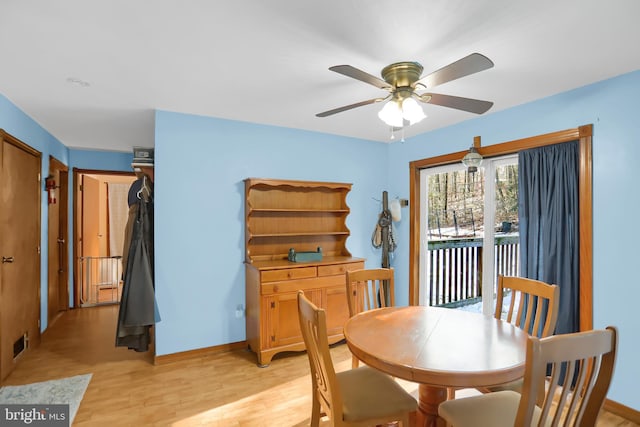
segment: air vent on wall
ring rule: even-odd
[[[13,359],[15,359],[19,356],[26,350],[28,341],[27,334],[26,332],[25,334],[20,337],[15,343],[14,341],[13,350]]]

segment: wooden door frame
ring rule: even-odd
[[[119,176],[135,176],[135,171],[118,171],[108,170],[86,169],[74,168],[72,169],[73,197],[73,270],[73,299],[75,308],[79,308],[80,304],[79,281],[77,263],[79,251],[78,246],[78,240],[81,233],[79,225],[82,224],[82,218],[78,208],[82,203],[79,192],[79,176],[87,174],[96,175]]]
[[[580,330],[590,330],[593,326],[593,241],[592,150],[593,124],[587,124],[579,127],[478,148],[478,152],[484,157],[493,157],[516,153],[527,149],[578,140],[579,145],[579,271],[580,277],[579,292]],[[420,229],[419,223],[421,207],[420,202],[421,187],[420,169],[460,162],[468,150],[453,153],[410,162],[410,220],[409,277],[409,305],[417,305],[419,300]]]
[[[68,267],[69,263],[68,248],[68,221],[69,217],[68,202],[68,166],[50,154],[49,159],[49,174],[53,171],[59,171],[58,193],[58,238],[62,237],[64,241],[62,248],[62,260],[63,270],[59,276],[59,285],[64,288],[63,297],[64,303],[59,308],[63,310],[68,310],[69,306],[69,276]],[[48,327],[54,319],[50,313],[47,313]],[[58,243],[56,238],[56,242],[48,241],[48,248]],[[46,223],[50,226],[49,217]],[[48,264],[48,269],[51,270],[52,266]],[[52,285],[48,282],[48,289]],[[47,301],[47,307],[49,308],[49,301]],[[48,271],[48,278],[50,272]],[[47,293],[47,300],[49,296]]]

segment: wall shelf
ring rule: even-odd
[[[264,208],[251,208],[249,213],[312,213],[334,213],[338,214],[343,213],[349,213],[349,209],[286,209],[278,209],[270,208],[272,209]]]
[[[336,235],[350,235],[349,231],[330,231],[328,232],[319,232],[297,233],[285,233],[263,234],[254,234],[250,237],[253,239],[258,238],[265,238],[269,237],[284,238],[300,236],[313,236]]]

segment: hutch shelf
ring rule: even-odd
[[[364,268],[364,259],[352,257],[346,247],[346,241],[350,234],[345,221],[350,211],[345,201],[352,184],[341,183],[249,178],[245,180],[245,262],[246,284],[246,332],[249,348],[256,353],[259,366],[268,366],[275,354],[285,351],[300,351],[305,349],[299,325],[297,310],[297,292],[300,288],[318,306],[326,310],[330,344],[343,339],[343,326],[348,317],[345,277],[345,271]],[[291,247],[297,252],[314,252],[321,247],[322,259],[306,262],[292,262],[287,259]]]

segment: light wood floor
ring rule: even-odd
[[[308,361],[304,353],[290,353],[275,357],[269,368],[257,368],[254,353],[243,350],[208,356],[157,366],[152,365],[150,353],[138,353],[113,345],[118,306],[101,306],[73,310],[64,314],[45,332],[41,345],[23,359],[3,385],[22,384],[88,373],[93,376],[75,419],[74,426],[222,426],[228,427],[237,426],[301,427],[309,424],[311,386],[308,371]],[[351,356],[345,344],[338,344],[331,349],[337,370],[350,369]],[[603,413],[597,426],[632,426],[636,425],[611,414]],[[403,386],[414,393],[418,389],[415,384],[403,382]]]

